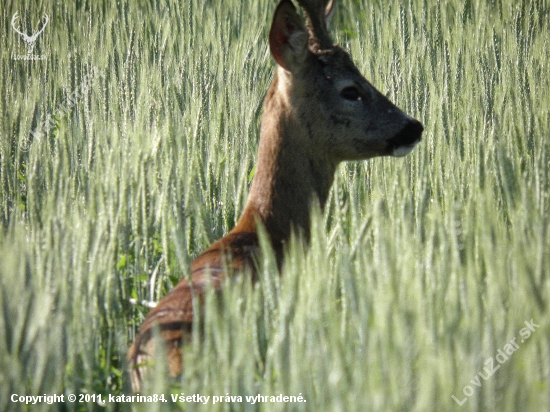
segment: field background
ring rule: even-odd
[[[219,403],[215,405],[179,404],[186,410],[229,411],[537,411],[550,410],[550,18],[549,1],[470,0],[390,2],[346,0],[338,3],[332,26],[335,40],[348,49],[363,75],[404,110],[424,122],[423,142],[404,159],[383,158],[341,165],[324,214],[315,213],[311,248],[292,247],[282,278],[278,277],[267,252],[261,282],[254,289],[245,281],[228,286],[220,315],[208,301],[204,341],[196,340],[187,352],[188,366],[179,386],[159,378],[146,392],[211,395],[302,395],[308,403]],[[5,1],[0,7],[0,411],[25,410],[23,405],[10,402],[11,394],[120,394],[129,391],[123,357],[148,309],[129,300],[157,301],[180,277],[188,275],[188,264],[196,255],[233,226],[243,208],[254,167],[263,99],[274,72],[266,38],[276,1],[71,1]],[[17,10],[21,29],[31,34],[45,13],[51,19],[33,51],[42,61],[13,60],[26,52],[26,45],[10,26]],[[487,381],[486,362],[515,337],[519,347]],[[27,410],[127,410],[130,405],[110,404],[104,409],[91,404],[34,405]],[[531,318],[539,327],[522,343],[520,331]],[[165,410],[169,404],[138,405],[139,410]]]

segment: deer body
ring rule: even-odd
[[[219,291],[227,275],[246,270],[254,274],[254,256],[260,251],[256,226],[258,221],[263,225],[280,264],[283,259],[283,245],[294,230],[307,239],[309,235],[310,210],[313,202],[318,202],[321,208],[325,205],[337,166],[341,161],[366,159],[386,155],[401,156],[409,153],[420,140],[423,127],[419,122],[403,113],[363,78],[345,51],[331,43],[326,28],[325,13],[332,8],[332,1],[299,1],[307,15],[307,27],[302,21],[290,0],[282,0],[276,10],[270,34],[270,49],[278,65],[276,75],[265,100],[256,171],[245,208],[235,227],[224,237],[214,243],[191,263],[191,283],[184,278],[158,304],[148,315],[128,353],[134,390],[139,390],[142,374],[148,369],[142,365],[153,359],[160,341],[166,348],[169,374],[176,377],[183,370],[180,345],[191,332],[193,317],[193,294],[201,301],[207,282]],[[158,336],[153,333],[156,328]]]

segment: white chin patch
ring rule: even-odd
[[[416,144],[417,143],[410,145],[402,146],[395,148],[391,154],[394,157],[402,157],[408,154],[415,148]]]

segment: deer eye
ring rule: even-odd
[[[348,86],[341,90],[340,94],[344,99],[352,101],[356,101],[361,100],[361,94],[357,87],[353,86]]]

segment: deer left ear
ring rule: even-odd
[[[308,35],[304,24],[301,18],[297,13],[294,4],[289,0],[282,0],[275,11],[274,17],[269,36],[269,41],[271,53],[278,64],[285,69],[289,71],[294,71],[304,61],[308,51]]]
[[[329,0],[329,1],[325,9],[325,19],[327,23],[327,27],[331,21],[334,14],[334,0]]]

